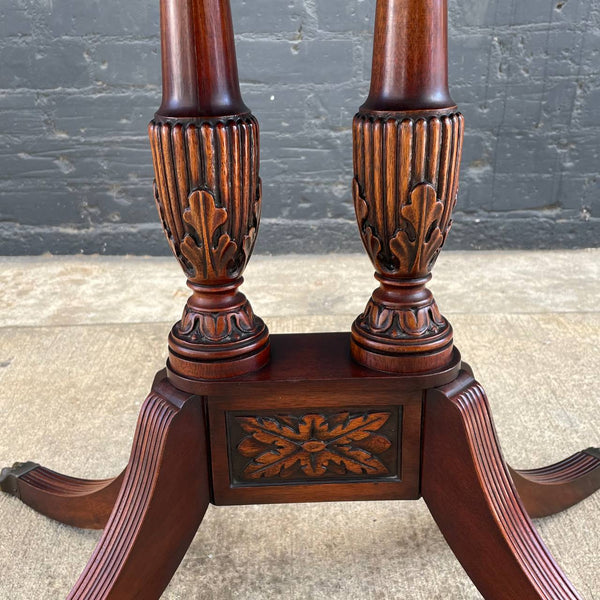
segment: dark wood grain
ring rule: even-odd
[[[463,372],[452,384],[427,393],[425,405],[422,475],[422,495],[448,543],[470,577],[486,600],[573,600],[581,597],[558,566],[538,534],[521,502],[501,453],[484,390],[467,372]]]
[[[370,94],[354,120],[354,200],[360,235],[381,283],[349,333],[270,335],[238,288],[255,243],[261,212],[258,123],[241,100],[229,0],[161,0],[163,101],[149,128],[156,181],[154,195],[167,240],[194,292],[170,335],[167,369],[158,374],[140,414],[129,463],[123,476],[105,481],[76,480],[31,464],[2,471],[0,486],[44,514],[73,525],[100,527],[113,507],[104,532],[69,599],[158,599],[184,556],[210,501],[222,504],[423,498],[451,547],[486,600],[574,600],[580,597],[539,538],[529,516],[552,514],[581,500],[600,487],[600,455],[592,449],[549,467],[527,471],[511,471],[502,458],[485,394],[454,346],[452,329],[425,285],[450,229],[457,196],[464,123],[447,90],[447,0],[378,0]]]
[[[199,381],[178,376],[167,364],[168,377],[175,387],[198,395],[244,397],[248,394],[271,393],[274,385],[287,384],[289,392],[281,398],[325,399],[322,392],[324,384],[329,385],[328,389],[354,395],[371,393],[375,386],[381,393],[411,391],[442,385],[455,379],[460,369],[461,361],[460,353],[455,348],[450,363],[446,368],[430,373],[414,375],[389,374],[369,369],[350,360],[350,334],[339,333],[279,334],[271,336],[272,357],[270,363],[260,371],[218,381]]]
[[[455,106],[448,89],[447,54],[447,0],[377,0],[371,84],[369,96],[362,109],[373,111],[403,111],[447,108]]]
[[[577,453],[553,465],[536,469],[522,470],[510,469],[510,473],[519,495],[529,515],[533,518],[549,516],[567,509],[583,500],[600,489],[600,450],[596,448],[592,448]]]
[[[308,409],[275,412],[271,411],[227,412],[227,435],[229,442],[228,450],[232,484],[242,484],[269,482],[278,484],[294,481],[311,482],[337,480],[369,480],[386,477],[396,477],[400,474],[398,462],[400,440],[402,436],[402,407],[349,407],[345,405],[336,410]]]
[[[156,180],[155,199],[168,242],[188,279],[188,285],[193,292],[185,307],[181,321],[175,324],[169,336],[170,362],[172,368],[180,374],[197,379],[211,379],[233,376],[261,368],[269,359],[268,331],[263,321],[255,315],[249,302],[238,289],[243,281],[242,275],[253,250],[260,220],[261,190],[259,175],[258,124],[252,115],[224,121],[152,122],[149,128]]]
[[[69,599],[91,599],[158,598],[167,585],[185,553],[203,517],[209,502],[209,469],[204,415],[201,401],[175,389],[164,379],[156,383],[141,410],[130,459],[119,496],[105,530],[85,569],[69,595]]]
[[[0,489],[17,497],[24,503],[40,513],[62,523],[81,528],[103,529],[112,511],[124,478],[124,472],[114,478],[103,480],[88,480],[67,476],[38,465],[30,464],[32,468],[21,471],[20,466],[16,465],[10,469],[3,469],[0,479]]]
[[[162,103],[157,113],[158,117],[175,119],[180,118],[215,117],[244,114],[249,112],[242,99],[239,86],[232,21],[229,0],[160,0],[162,73]]]

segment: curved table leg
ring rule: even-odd
[[[169,582],[188,548],[209,504],[209,482],[205,424],[202,399],[176,390],[165,380],[157,382],[143,405],[136,430],[131,457],[116,504],[102,536],[82,574],[68,596],[69,599],[105,599],[142,598],[146,600],[158,599]]]
[[[484,389],[464,370],[454,383],[427,393],[425,412],[422,476],[422,494],[433,516],[453,551],[472,580],[486,600],[572,600],[581,598],[555,561],[539,536],[519,498],[500,450]]]
[[[0,490],[15,496],[36,511],[60,522],[80,528],[99,529],[104,528],[113,508],[124,477],[124,472],[115,478],[103,480],[86,480],[63,475],[31,462],[17,463],[10,468],[1,469],[0,478]]]
[[[509,467],[510,473],[519,495],[527,511],[532,518],[545,517],[562,511],[578,503],[600,489],[600,449],[590,448],[553,465],[537,469],[525,470],[516,470]]]

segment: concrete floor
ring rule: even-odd
[[[180,313],[188,291],[174,259],[81,257],[0,258],[0,466],[19,460],[34,460],[56,470],[83,477],[106,477],[119,471],[126,462],[139,408],[154,374],[164,364],[167,332]],[[516,467],[547,465],[589,445],[600,445],[600,396],[597,383],[600,363],[600,250],[583,251],[447,253],[440,258],[431,286],[445,315],[453,322],[458,347],[488,391],[505,456]],[[474,599],[480,597],[445,544],[422,501],[211,508],[181,566],[163,597],[169,599],[326,600],[415,599]],[[369,263],[364,256],[333,255],[329,256],[253,257],[243,289],[273,332],[348,330],[354,317],[361,311],[375,283]],[[76,530],[41,517],[9,496],[0,496],[0,600],[51,599],[64,597],[90,555],[100,533]],[[600,599],[600,493],[565,513],[538,522],[539,530],[558,561],[587,600]]]

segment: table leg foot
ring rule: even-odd
[[[58,521],[78,528],[102,529],[106,524],[113,508],[124,477],[124,472],[114,478],[102,480],[87,480],[72,477],[58,473],[32,462],[16,463],[13,467],[2,469],[0,476],[0,489],[6,493],[13,495],[38,512]]]
[[[210,501],[205,422],[202,399],[174,389],[166,380],[157,380],[141,411],[135,435],[131,457],[117,501],[103,534],[82,574],[68,596],[69,599],[103,599],[142,598],[146,600],[158,599],[174,574],[195,534]]]
[[[510,468],[511,476],[521,499],[530,517],[535,518],[549,516],[562,511],[578,503],[600,489],[600,448],[591,448],[577,453],[562,461],[546,467],[528,470],[518,470]]]
[[[422,482],[422,495],[448,543],[470,577],[486,600],[571,600],[582,598],[555,562],[536,530],[520,499],[500,450],[484,389],[464,370],[455,382],[427,393],[425,413]]]

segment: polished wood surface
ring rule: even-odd
[[[529,515],[534,518],[546,517],[561,512],[582,501],[600,488],[600,450],[596,448],[590,448],[584,451],[579,452],[555,464],[537,469],[521,470],[510,469],[510,473],[519,495]]]
[[[229,0],[160,0],[161,44],[163,93],[161,105],[156,114],[161,119],[212,117],[244,114],[250,112],[242,100],[239,85],[231,12]]]
[[[132,598],[148,599],[159,598],[183,558],[202,519],[210,500],[208,451],[203,406],[197,399],[172,387],[165,379],[157,379],[141,410],[130,459],[119,495],[105,530],[88,563],[69,595],[68,599],[122,600]]]
[[[168,378],[177,388],[200,395],[227,395],[232,397],[245,396],[250,393],[270,393],[277,384],[294,384],[297,394],[316,395],[324,386],[332,383],[345,392],[368,393],[376,386],[381,391],[411,391],[442,385],[453,380],[458,374],[461,364],[460,353],[455,349],[449,365],[435,372],[415,375],[395,375],[371,370],[350,360],[350,337],[348,333],[337,332],[313,334],[279,334],[271,336],[272,358],[266,368],[237,377],[216,381],[187,379],[176,374],[167,366]]]
[[[381,285],[373,294],[364,311],[352,324],[352,355],[356,361],[372,369],[405,374],[442,370],[452,358],[453,334],[451,326],[441,314],[431,293],[426,287],[432,269],[451,228],[451,217],[457,197],[464,128],[464,120],[448,94],[447,57],[447,9],[445,0],[378,0],[370,95],[353,120],[354,205],[362,242],[376,270],[375,276]]]
[[[241,99],[229,0],[161,0],[163,102],[148,128],[155,176],[154,197],[168,243],[186,275],[192,294],[185,307],[181,321],[175,324],[169,336],[170,367],[179,375],[195,379],[216,379],[235,376],[262,368],[268,362],[270,354],[268,330],[239,289],[243,281],[242,275],[253,251],[260,220],[262,194],[259,173],[259,125]]]
[[[448,89],[447,50],[447,0],[377,0],[371,83],[368,99],[360,110],[388,112],[444,109],[455,106]]]
[[[207,398],[211,435],[214,500],[215,504],[241,504],[360,500],[416,499],[420,496],[419,487],[423,389],[407,390],[395,385],[397,378],[391,377],[387,383],[369,378],[370,386],[350,385],[342,379],[331,379],[328,366],[322,363],[314,370],[310,362],[304,366],[304,377],[297,380],[276,381],[267,387],[244,387],[246,394],[238,395],[233,387],[224,387],[221,392]],[[314,334],[314,342],[326,334]],[[346,363],[352,364],[347,354]]]
[[[450,385],[427,392],[425,405],[422,477],[422,493],[426,503],[449,545],[476,586],[486,600],[573,600],[582,599],[566,576],[559,568],[537,532],[525,510],[502,457],[485,392],[467,371],[463,371]]]
[[[58,473],[34,463],[24,465],[16,464],[12,468],[4,469],[0,478],[0,489],[17,497],[24,503],[45,516],[74,527],[90,529],[103,529],[108,521],[124,479],[124,472],[114,478],[103,480],[89,480],[72,477]]]

